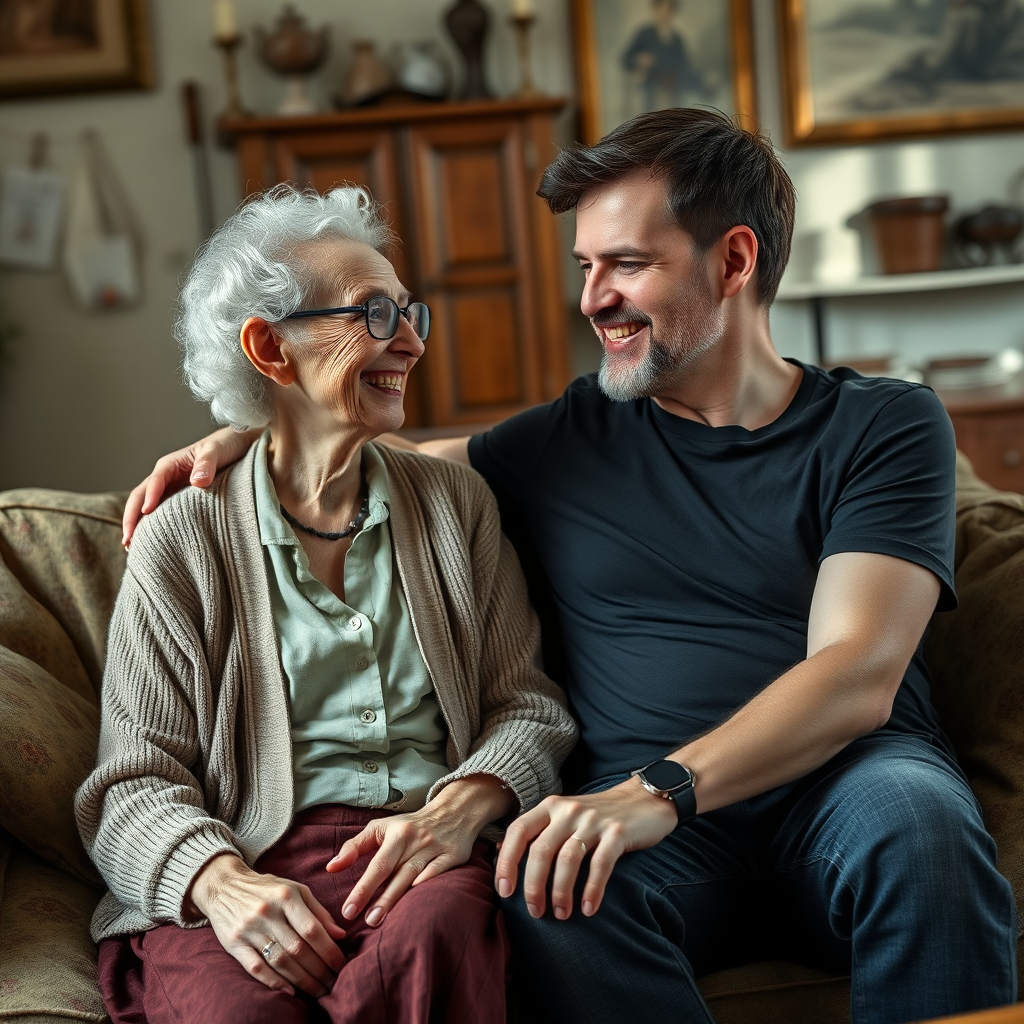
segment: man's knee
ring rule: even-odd
[[[925,749],[918,755],[897,745],[893,756],[873,759],[872,765],[853,766],[836,785],[833,804],[825,811],[828,821],[822,830],[826,855],[838,867],[841,878],[864,896],[943,908],[950,913],[961,903],[994,907],[1007,898],[1008,887],[997,871],[995,844],[986,831],[976,802],[963,778],[937,755]]]

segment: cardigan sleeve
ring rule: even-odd
[[[170,571],[147,536],[153,528],[137,536],[112,616],[102,691],[102,715],[97,767],[76,793],[75,812],[84,844],[116,899],[155,921],[194,924],[183,916],[184,899],[196,874],[214,855],[240,852],[229,827],[209,813],[203,788],[193,769],[202,761],[195,709],[197,694],[208,700],[211,693],[209,671],[194,619],[183,609],[182,574]],[[150,595],[161,592],[161,613]]]
[[[475,774],[493,774],[513,791],[523,812],[559,787],[559,768],[577,740],[578,730],[567,709],[563,691],[540,670],[539,623],[528,599],[525,581],[514,549],[501,532],[496,501],[476,473],[465,493],[474,514],[469,547],[477,608],[480,643],[477,683],[480,695],[481,726],[464,761],[431,789],[428,799],[453,780]]]

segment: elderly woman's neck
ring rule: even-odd
[[[307,425],[300,430],[286,420],[272,423],[268,459],[268,468],[280,502],[295,515],[297,509],[314,510],[326,516],[347,515],[360,503],[362,490],[361,459],[362,446],[370,439],[362,431],[334,428],[310,429]]]

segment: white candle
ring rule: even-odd
[[[238,26],[236,12],[233,0],[215,0],[214,7],[214,22],[216,39],[229,39],[238,35]]]
[[[513,0],[512,5],[512,12],[514,17],[532,17],[535,13],[535,9],[534,0]]]

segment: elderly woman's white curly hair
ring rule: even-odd
[[[295,252],[306,243],[333,237],[356,240],[381,252],[395,240],[366,189],[353,186],[336,187],[324,195],[284,183],[246,202],[202,246],[181,290],[174,332],[184,352],[183,372],[185,381],[197,399],[209,403],[214,420],[241,429],[264,426],[269,422],[270,408],[266,380],[251,364],[240,347],[239,332],[244,321],[253,315],[277,324],[310,301],[320,283]],[[292,337],[297,329],[281,327]]]

